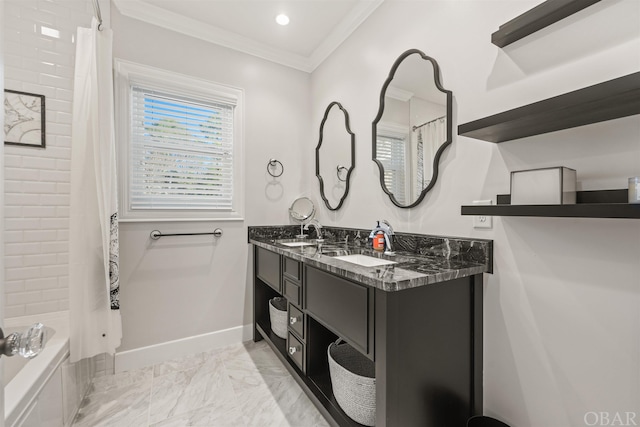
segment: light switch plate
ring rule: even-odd
[[[473,228],[492,229],[492,216],[473,216]],[[473,201],[473,205],[491,205],[493,200],[477,200]]]

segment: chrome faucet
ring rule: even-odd
[[[358,230],[356,234],[356,235],[353,240],[355,245],[359,247],[361,244],[362,238],[360,234],[360,230]]]
[[[311,219],[304,227],[305,230],[309,230],[309,226],[313,226],[316,232],[317,238],[317,240],[323,240],[322,233],[321,231],[322,227],[318,220],[316,219]]]
[[[25,358],[30,359],[36,356],[41,352],[45,345],[47,334],[45,326],[41,323],[35,323],[23,333],[12,333],[5,337],[1,328],[0,331],[0,355],[11,356],[18,354]]]

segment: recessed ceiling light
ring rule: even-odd
[[[285,26],[289,24],[290,20],[288,16],[284,14],[280,14],[275,18],[277,23],[280,25]]]

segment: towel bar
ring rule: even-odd
[[[168,234],[163,233],[158,230],[153,230],[150,234],[150,238],[154,240],[158,240],[162,237],[171,236],[176,236],[199,235],[213,235],[216,237],[222,236],[223,232],[220,228],[216,228],[213,232],[195,233],[166,233]]]

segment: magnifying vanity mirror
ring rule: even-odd
[[[440,81],[440,70],[436,61],[419,50],[413,48],[403,53],[392,66],[390,73],[381,90],[379,110],[372,127],[373,135],[373,160],[379,166],[381,187],[395,205],[402,208],[410,208],[419,204],[437,180],[439,159],[443,151],[452,142],[452,92],[444,89]]]
[[[328,210],[336,210],[340,208],[348,194],[351,174],[354,168],[355,156],[355,134],[350,130],[349,117],[348,113],[339,102],[332,102],[328,106],[320,126],[319,141],[316,150],[316,175],[319,181],[321,196]]]
[[[303,223],[308,220],[312,219],[315,213],[315,205],[308,197],[302,197],[295,200],[294,201],[289,209],[290,216],[295,220]]]
[[[289,213],[291,217],[296,221],[300,222],[300,234],[295,237],[299,238],[304,238],[306,237],[304,233],[303,228],[306,224],[312,220],[315,214],[315,206],[312,200],[306,197],[302,197],[295,200],[294,201],[289,209]]]

